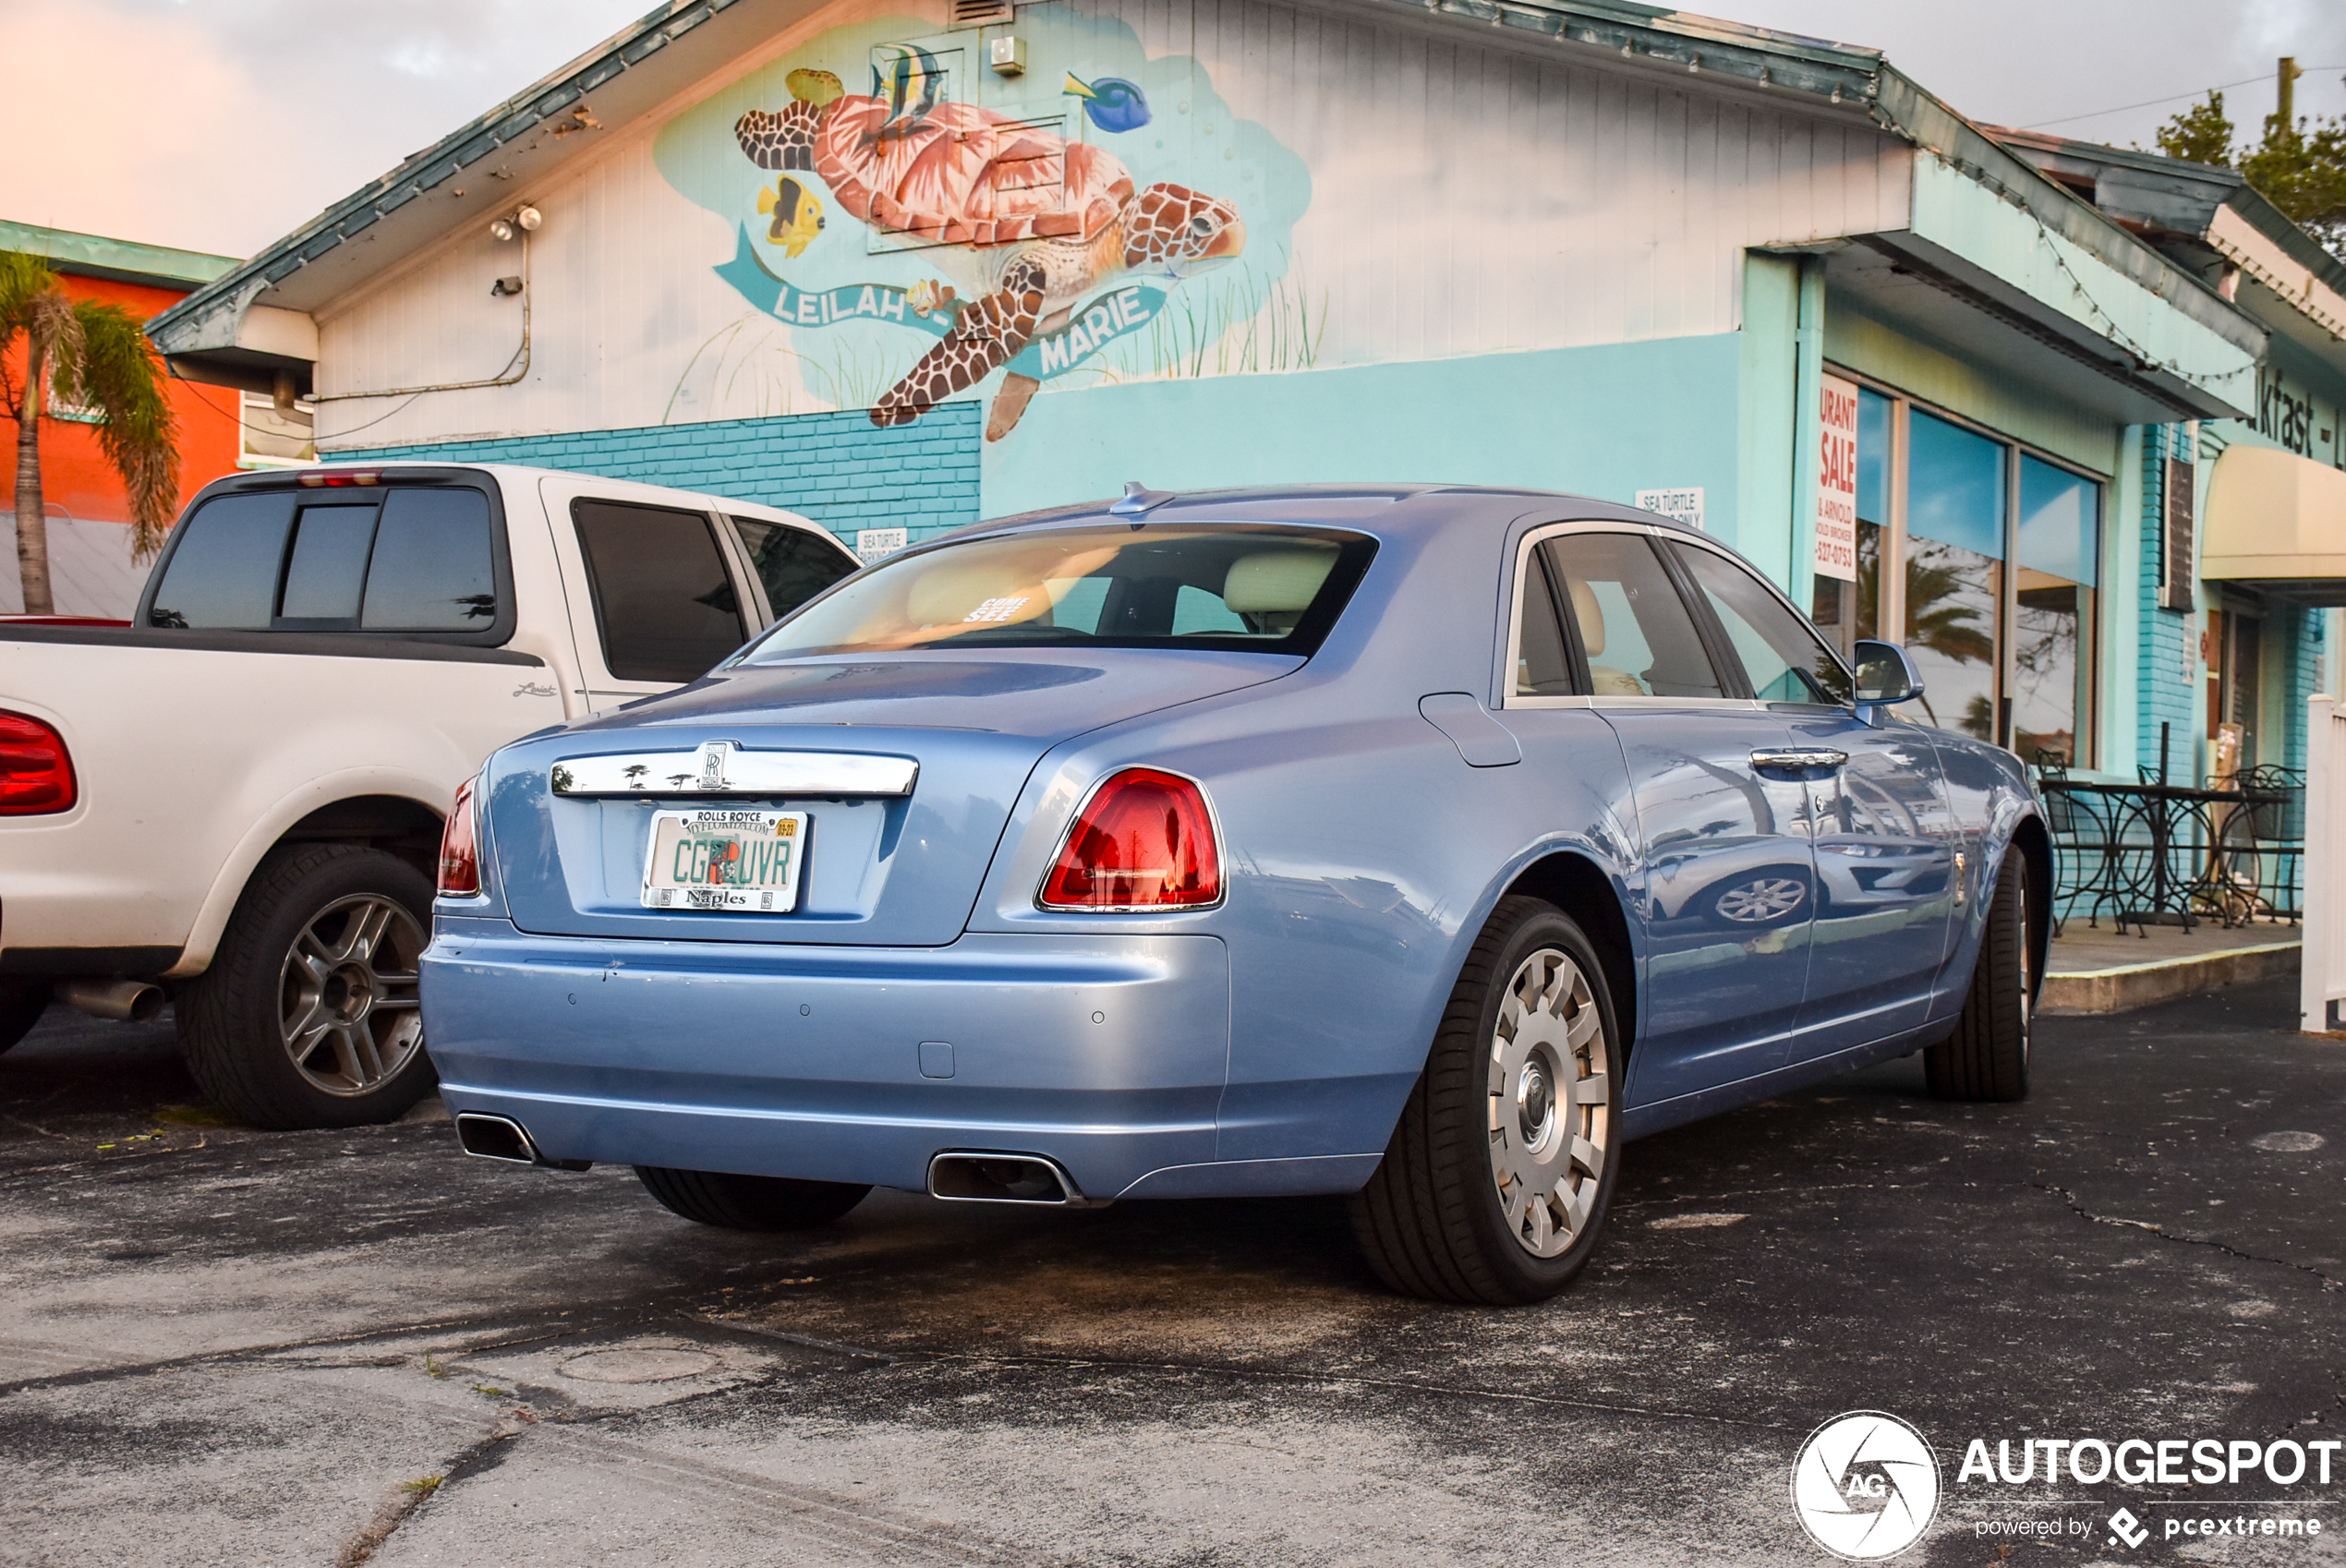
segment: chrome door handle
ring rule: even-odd
[[[1847,752],[1827,748],[1794,748],[1779,750],[1756,750],[1750,754],[1751,766],[1756,769],[1766,770],[1830,771],[1841,768],[1849,760]]]

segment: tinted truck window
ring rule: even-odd
[[[574,519],[590,581],[606,669],[617,680],[677,682],[695,680],[732,654],[748,634],[710,520],[698,513],[584,499],[573,502]]]
[[[205,502],[178,525],[178,536],[148,613],[149,624],[163,628],[266,629],[272,625],[296,499],[291,492],[225,494]]]
[[[858,563],[827,540],[804,530],[756,519],[731,517],[764,586],[774,617],[784,617],[815,595],[857,569]]]
[[[365,587],[360,626],[369,631],[480,631],[492,625],[498,614],[489,504],[479,490],[450,488],[393,490],[384,499]]]
[[[348,629],[357,615],[373,544],[379,508],[374,497],[358,503],[305,504],[298,509],[275,621],[301,631]]]

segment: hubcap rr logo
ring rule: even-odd
[[[1805,1442],[1795,1464],[1791,1483],[1793,1507],[1807,1534],[1827,1551],[1849,1561],[1868,1562],[1891,1557],[1918,1540],[1934,1515],[1941,1488],[1937,1457],[1915,1427],[1884,1413],[1862,1411],[1838,1417],[1818,1428]]]

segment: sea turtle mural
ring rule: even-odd
[[[876,426],[905,424],[1009,363],[1038,334],[1065,326],[1070,311],[1119,275],[1155,273],[1178,278],[1242,253],[1246,228],[1230,200],[1166,181],[1139,189],[1124,164],[1108,152],[975,104],[940,100],[916,66],[865,94],[850,94],[833,72],[798,68],[785,78],[793,101],[778,112],[752,109],[739,117],[733,131],[743,152],[762,169],[817,175],[841,210],[884,231],[937,246],[967,296],[950,329],[869,411]],[[1039,382],[1014,372],[995,397],[986,435],[997,440],[1015,426]],[[948,301],[952,291],[932,287],[929,296]]]

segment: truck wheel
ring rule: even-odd
[[[273,1128],[345,1127],[392,1121],[428,1092],[436,1079],[425,1052],[417,995],[418,960],[428,940],[433,888],[417,869],[383,850],[346,845],[298,847],[265,862],[240,899],[208,971],[179,993],[177,1010],[180,1040],[190,1071],[207,1094],[251,1125]]]
[[[1390,1286],[1429,1299],[1494,1305],[1531,1303],[1554,1295],[1578,1272],[1593,1250],[1618,1176],[1620,1080],[1615,1015],[1601,962],[1580,926],[1553,906],[1526,897],[1502,899],[1469,957],[1382,1164],[1350,1205],[1355,1234],[1371,1266]]]
[[[52,985],[48,981],[0,983],[0,1053],[4,1053],[23,1039],[42,1017],[51,999]]]
[[[1928,1086],[1935,1096],[1957,1101],[2017,1102],[2027,1094],[2034,992],[2027,926],[2027,876],[2026,858],[2015,845],[2008,851],[1992,897],[1966,999],[1950,1039],[1924,1051]]]
[[[840,1218],[868,1195],[870,1186],[638,1166],[635,1173],[652,1196],[671,1212],[695,1223],[728,1229],[758,1232],[777,1232],[818,1228]]]

